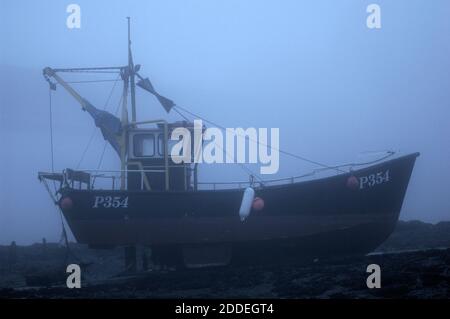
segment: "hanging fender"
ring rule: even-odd
[[[240,208],[239,213],[239,214],[241,221],[243,221],[249,216],[252,206],[254,200],[255,192],[253,188],[249,187],[247,187],[244,191]]]

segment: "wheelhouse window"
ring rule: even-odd
[[[153,157],[155,154],[155,136],[152,134],[141,134],[134,136],[134,156],[139,157]]]
[[[164,135],[165,134],[159,134],[158,137],[158,153],[160,156],[164,156],[165,152]]]
[[[158,135],[158,155],[160,156],[164,156],[165,154],[164,133],[163,135],[162,133]],[[175,141],[169,138],[169,139],[167,142],[168,152],[170,156],[172,148],[175,144],[179,141]]]

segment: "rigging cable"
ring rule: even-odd
[[[189,122],[189,120],[185,115],[181,113],[178,109],[174,108],[175,112],[177,112],[177,114],[178,114],[185,120]]]
[[[51,160],[51,165],[52,173],[54,173],[54,156],[53,137],[53,126],[52,103],[52,90],[49,86],[49,116],[50,136],[50,140]]]
[[[78,163],[76,167],[77,170],[80,166],[93,140],[93,139],[97,132],[97,129],[98,128],[94,127],[89,140],[86,146]],[[103,110],[106,110],[108,104],[111,98],[115,88],[119,79],[120,75],[118,75],[114,82],[113,86],[106,101],[104,105]]]
[[[259,141],[252,140],[249,136],[245,136],[245,138],[264,146],[268,147],[273,150],[277,151],[281,153],[298,159],[304,161],[320,166],[327,169],[333,169],[342,173],[347,173],[343,170],[342,170],[338,167],[333,167],[316,161],[312,160],[306,158],[274,147],[268,145]],[[175,105],[174,108],[177,108],[189,114],[194,117],[198,118],[219,128],[225,131],[228,131],[228,129],[224,127],[202,117],[185,109],[185,108],[178,106],[180,105]]]
[[[238,165],[249,175],[251,179],[254,177],[256,177],[260,182],[261,185],[262,183],[263,185],[264,181],[259,175],[255,173],[249,168],[244,164],[242,163],[237,162]],[[233,160],[233,159],[231,156],[224,148],[220,147],[216,141],[214,141],[214,145],[223,151],[227,157]]]
[[[51,171],[53,175],[55,173],[54,166],[54,152],[53,133],[53,119],[52,100],[52,87],[50,84],[49,89],[49,119],[50,139],[50,143],[51,163]],[[53,179],[53,187],[56,195],[57,191],[56,183]]]
[[[106,149],[108,144],[105,140],[102,152],[100,157],[99,162],[97,166],[97,170],[99,170],[100,169],[103,162],[104,157]],[[122,104],[123,97],[121,94],[121,97],[115,111],[114,115],[116,115],[116,117],[120,107],[121,103]],[[97,175],[95,175],[94,174],[93,179],[91,184],[94,189],[94,187]]]
[[[108,144],[107,141],[105,141],[103,149],[99,162],[97,166],[97,170],[100,169],[100,168],[102,164],[106,148]],[[114,115],[116,115],[116,117],[119,110],[120,106],[122,103],[123,98],[122,95],[119,101],[118,106],[116,108]]]
[[[245,164],[237,162],[236,164],[238,164],[242,170],[244,170],[251,178],[255,177],[262,183],[264,182],[262,178],[245,165]],[[234,160],[233,159],[229,153],[223,148],[221,147],[214,141],[214,145],[220,149],[226,156],[232,160]],[[189,118],[187,117],[178,110],[177,110],[175,105],[174,109],[177,113],[187,121],[189,122]],[[204,122],[208,122],[210,121],[206,121]]]
[[[61,223],[62,231],[61,236],[61,240],[64,239],[66,250],[66,260],[69,255],[74,256],[70,249],[66,229],[64,224],[64,220],[62,212],[55,197],[51,192],[46,182],[45,181],[45,186],[47,190],[51,196],[59,214]],[[51,162],[52,175],[54,173],[54,155],[53,132],[53,122],[52,99],[52,87],[50,84],[49,89],[49,116],[50,138]],[[56,195],[58,191],[56,185],[56,183],[53,179],[53,184],[55,193]]]

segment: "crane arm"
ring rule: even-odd
[[[46,67],[43,71],[44,76],[47,80],[51,78],[55,79],[58,84],[59,84],[75,98],[80,104],[82,106],[83,110],[86,110],[86,108],[89,102],[88,102],[82,97],[65,81],[51,68],[50,67]]]
[[[50,78],[55,79],[57,83],[64,87],[80,104],[83,110],[88,112],[94,120],[96,125],[101,131],[104,139],[108,141],[120,156],[121,153],[124,147],[123,138],[123,129],[121,120],[112,114],[104,110],[100,110],[95,107],[88,101],[81,96],[65,81],[58,75],[57,75],[55,70],[48,67],[43,70],[44,77],[50,84],[50,89],[55,89],[55,85],[50,80]]]

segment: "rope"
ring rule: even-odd
[[[60,240],[60,245],[62,241],[64,241],[64,245],[66,249],[66,254],[64,263],[66,263],[69,256],[71,255],[76,259],[80,261],[80,260],[71,250],[69,244],[67,233],[64,222],[63,214],[60,207],[59,207],[57,199],[53,193],[51,191],[47,181],[45,178],[41,178],[43,179],[40,179],[48,193],[55,207],[60,218],[62,231],[61,233]],[[53,182],[53,183],[56,188],[55,182]],[[55,193],[56,195],[56,190]]]
[[[49,86],[49,118],[50,138],[50,142],[51,162],[51,170],[53,174],[54,172],[54,152],[53,133],[53,120],[52,101],[52,88],[53,87]],[[57,188],[56,183],[57,182],[53,181],[53,186],[55,194],[57,193]]]
[[[54,190],[54,194],[50,190],[50,188],[44,178],[43,179],[45,187],[50,195],[51,198],[56,207],[57,211],[58,211],[61,223],[62,230],[60,242],[64,240],[66,250],[66,254],[64,264],[67,264],[68,257],[72,256],[74,258],[81,263],[81,259],[76,256],[70,248],[66,228],[64,223],[64,219],[62,211],[58,204],[55,195],[57,192],[56,182],[53,181]],[[54,173],[54,154],[53,131],[53,122],[52,99],[52,84],[49,80],[50,87],[49,85],[49,116],[50,138],[51,164],[52,173]],[[110,96],[107,100],[109,101]]]
[[[252,139],[248,136],[242,136],[252,141],[264,146],[268,147],[273,150],[277,151],[281,153],[309,163],[317,165],[323,167],[327,169],[333,169],[340,172],[344,172],[345,174],[345,171],[341,170],[337,167],[332,167],[322,163],[312,160],[306,158],[286,151],[273,147],[259,141],[256,141]],[[181,107],[175,104],[174,108],[177,108],[189,114],[194,117],[198,118],[219,128],[225,131],[228,131],[228,129],[218,124],[204,118]]]
[[[53,126],[52,103],[52,91],[50,87],[49,89],[49,116],[50,136],[50,140],[51,160],[51,165],[52,173],[54,173],[54,155],[53,136]]]
[[[53,124],[52,103],[52,90],[50,86],[49,89],[49,120],[50,132],[51,164],[51,168],[53,174],[54,172],[54,154],[53,133]],[[59,208],[59,206],[57,206],[57,201],[55,197],[51,192],[47,183],[44,178],[44,184],[52,199],[55,205]],[[62,229],[63,233],[66,234],[63,216],[62,215],[61,209],[57,209],[59,213],[61,221]],[[53,181],[54,191],[55,189],[55,195],[57,191],[55,181]],[[66,236],[65,234],[66,240],[66,247],[68,248],[67,234]]]

